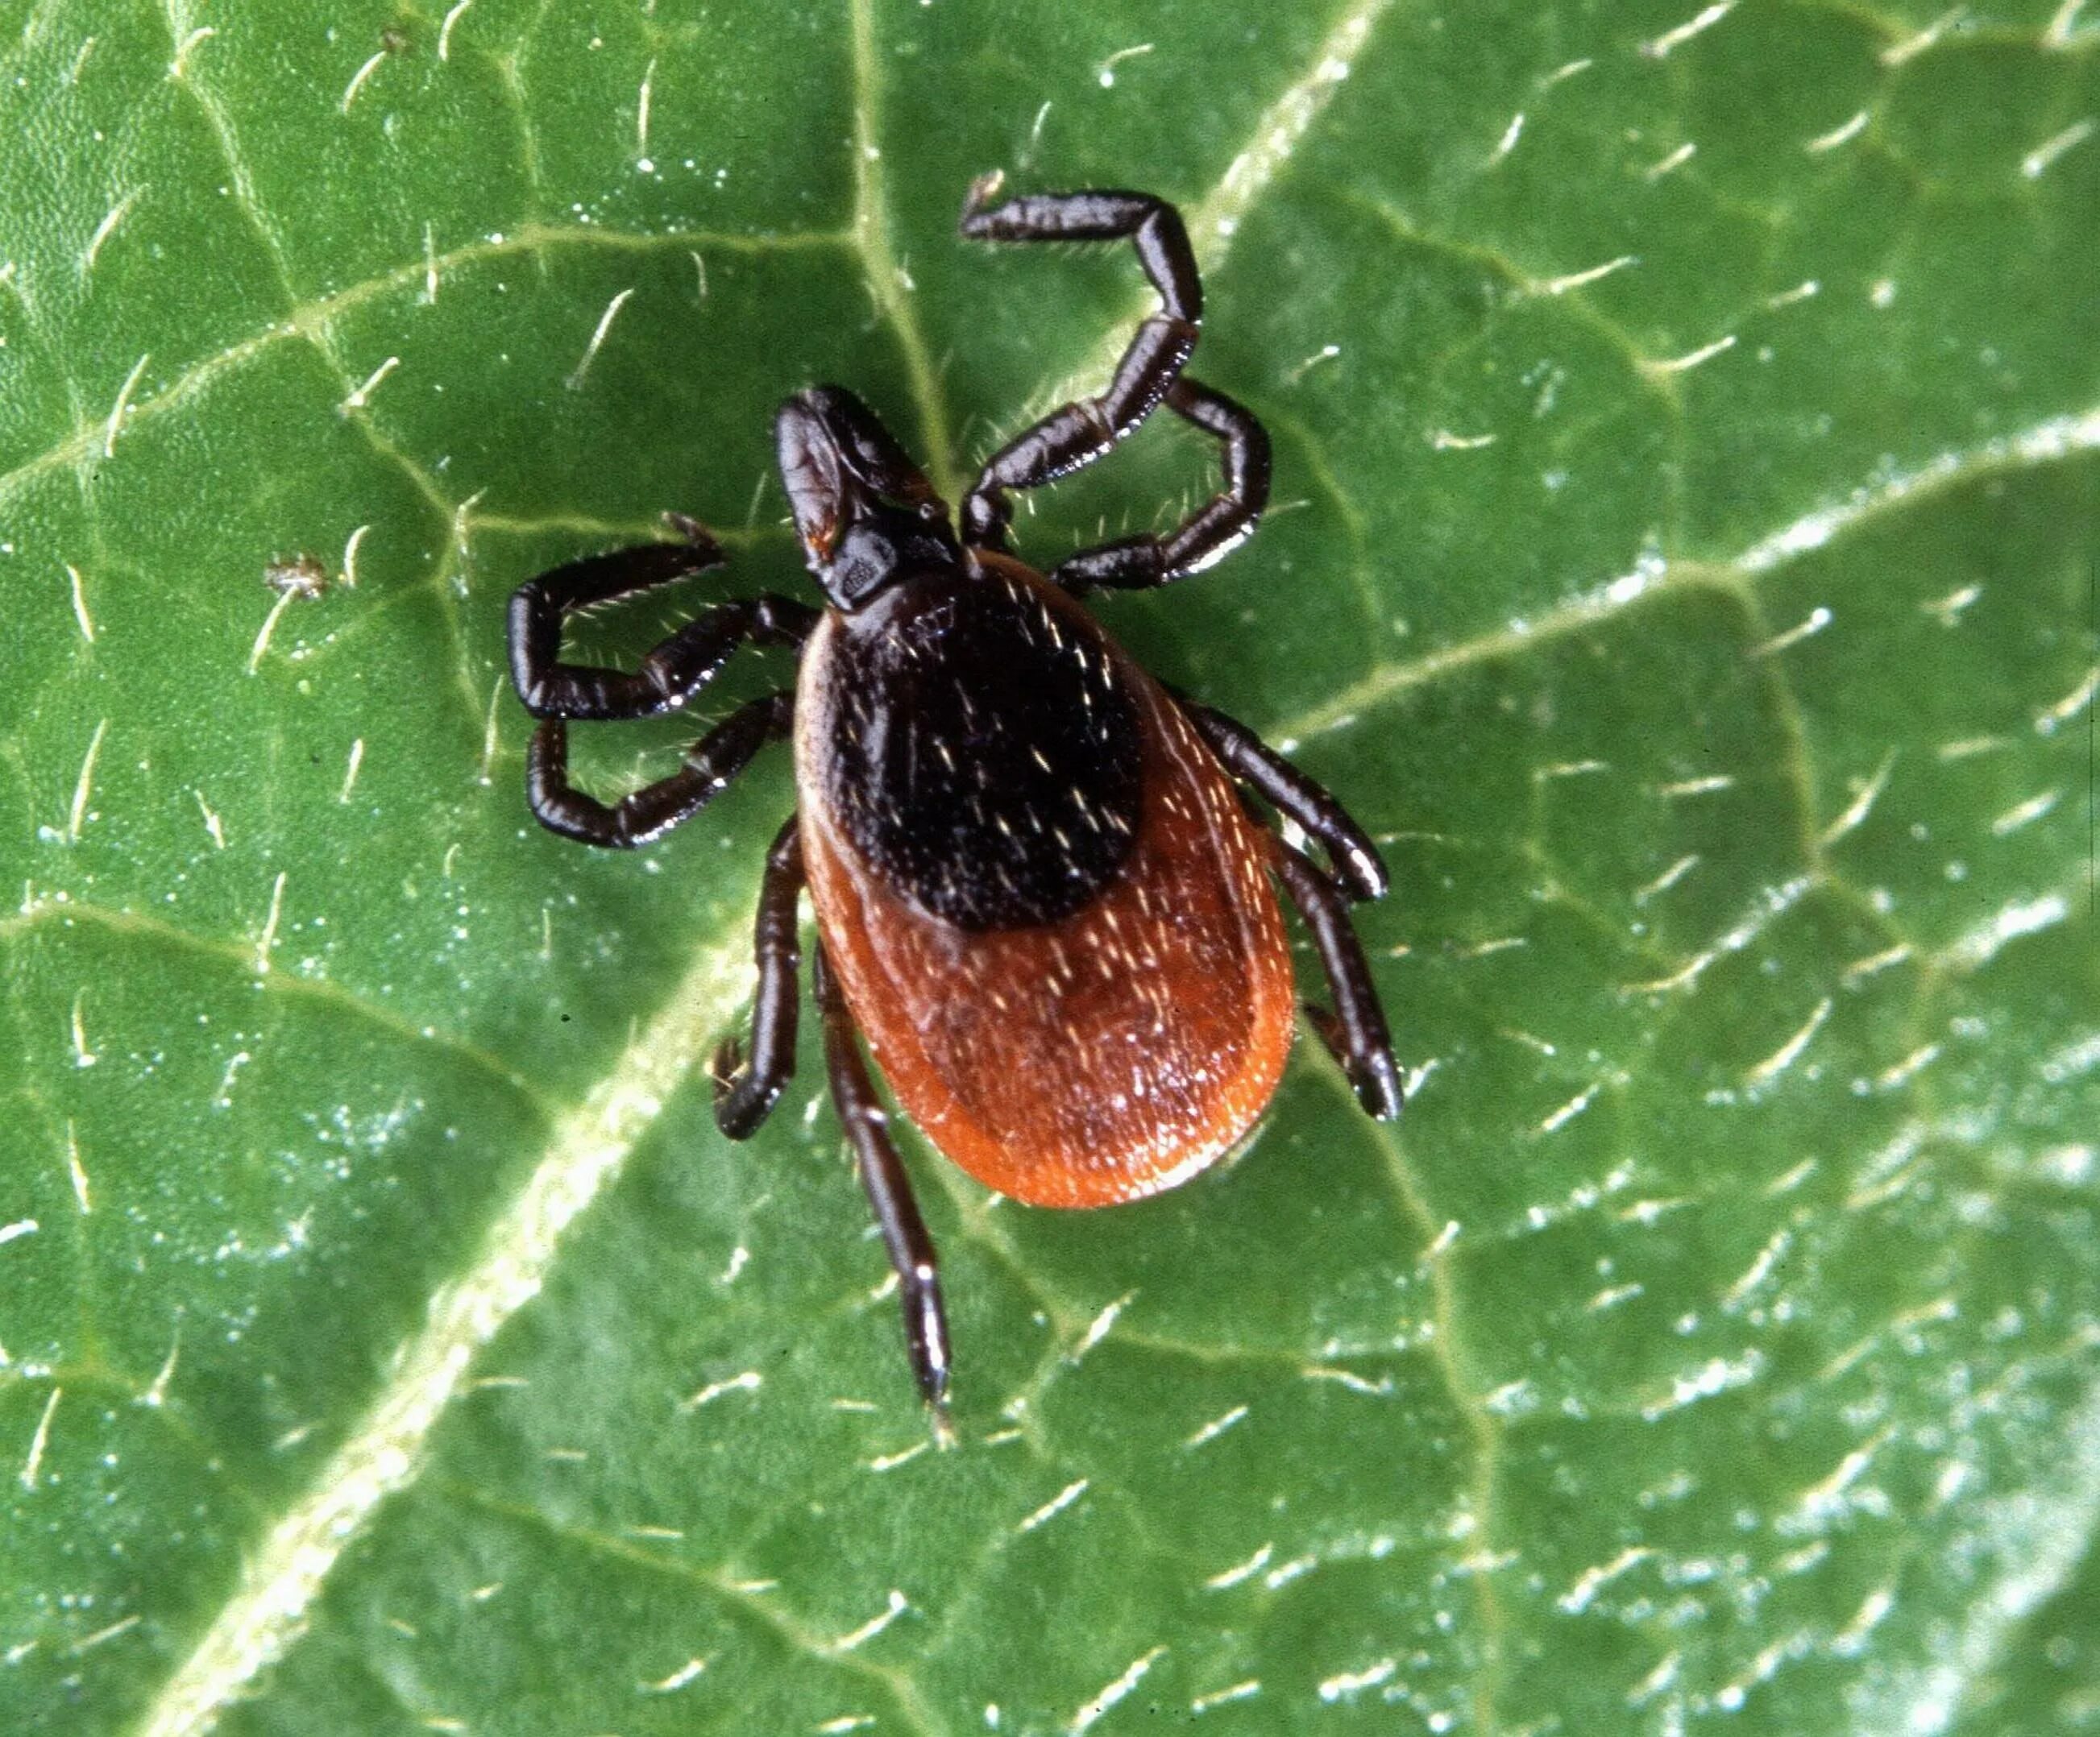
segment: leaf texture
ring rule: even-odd
[[[2092,778],[2100,503],[2100,20],[2067,4],[1348,4],[1251,11],[1164,1],[416,5],[0,6],[0,1728],[31,1733],[1117,1732],[1634,1732],[2047,1733],[2100,1723],[2100,1234]],[[1200,580],[1098,607],[1149,666],[1286,745],[1384,841],[1396,889],[1361,919],[1414,1091],[1396,1129],[1370,1126],[1310,1045],[1244,1157],[1158,1201],[1097,1215],[1028,1212],[907,1148],[941,1247],[960,1356],[955,1450],[933,1448],[814,1060],[759,1140],[722,1142],[697,1060],[742,1016],[759,856],[792,798],[778,760],[646,853],[579,850],[528,820],[501,617],[520,579],[688,511],[721,530],[732,567],[583,628],[593,654],[630,657],[704,598],[804,584],[769,465],[772,406],[814,380],[860,390],[955,496],[996,441],[1105,373],[1145,300],[1126,251],[968,248],[952,231],[969,179],[1003,165],[1017,186],[1142,185],[1188,213],[1210,291],[1198,373],[1260,413],[1277,443],[1277,503],[1253,544]],[[1030,557],[1170,519],[1211,485],[1202,443],[1161,428],[1021,517]],[[678,729],[590,730],[581,757],[601,787],[664,767]],[[273,590],[270,565],[311,556],[329,580],[315,597]],[[785,678],[754,655],[724,692]]]

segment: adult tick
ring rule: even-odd
[[[518,587],[509,606],[510,655],[518,694],[540,722],[527,755],[528,801],[545,827],[587,844],[631,849],[697,813],[770,741],[792,735],[798,805],[769,849],[755,925],[758,979],[748,1055],[731,1039],[715,1058],[715,1117],[726,1135],[745,1139],[766,1118],[793,1073],[797,1023],[800,894],[810,892],[818,936],[811,965],[832,1097],[900,1283],[907,1345],[920,1393],[941,1404],[952,1363],[933,1252],[861,1051],[863,1038],[898,1102],[942,1153],[987,1186],[1030,1204],[1081,1208],[1130,1201],[1175,1186],[1217,1160],[1243,1138],[1273,1095],[1291,1039],[1291,963],[1272,876],[1299,910],[1321,961],[1335,1007],[1304,1009],[1370,1115],[1391,1118],[1402,1101],[1387,1025],[1348,906],[1386,889],[1379,852],[1334,798],[1228,716],[1162,687],[1076,602],[1092,587],[1152,588],[1207,568],[1251,534],[1269,490],[1269,443],[1249,411],[1183,372],[1199,334],[1202,288],[1176,210],[1150,195],[1114,190],[996,198],[995,175],[971,188],[960,231],[978,241],[1131,240],[1162,306],[1140,324],[1104,393],[1057,409],[994,454],[964,500],[960,536],[926,478],[865,404],[837,386],[799,391],[777,413],[778,461],[806,562],[828,606],[770,595],[708,606],[628,671],[561,661],[565,616],[713,567],[726,558],[699,524],[671,515],[683,540],[619,550],[560,567]],[[1224,487],[1167,536],[1139,533],[1079,550],[1042,575],[1008,552],[1009,498],[1102,458],[1162,403],[1220,443]],[[734,711],[686,751],[679,770],[608,804],[573,787],[566,765],[569,723],[653,716],[689,704],[744,643],[797,648],[796,684]],[[1248,792],[1320,844],[1324,868],[1260,822]]]

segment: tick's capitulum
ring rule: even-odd
[[[811,968],[832,1096],[901,1284],[907,1343],[920,1391],[941,1404],[951,1362],[933,1250],[860,1050],[863,1036],[898,1104],[946,1155],[988,1186],[1031,1205],[1076,1207],[1125,1202],[1172,1187],[1217,1160],[1244,1137],[1275,1091],[1291,1038],[1291,968],[1273,880],[1298,907],[1321,959],[1335,1007],[1304,1010],[1373,1117],[1396,1116],[1401,1098],[1387,1026],[1347,906],[1386,888],[1376,848],[1333,798],[1230,718],[1162,688],[1117,646],[1076,599],[1094,586],[1145,589],[1203,570],[1251,533],[1268,492],[1268,441],[1247,410],[1183,373],[1199,333],[1201,289],[1184,227],[1174,208],[1144,193],[1102,191],[1021,196],[994,206],[996,175],[972,187],[960,228],[982,241],[1132,240],[1162,307],[1140,324],[1105,393],[1057,410],[994,455],[964,501],[960,536],[928,481],[863,403],[836,386],[798,392],[777,416],[779,465],[823,611],[774,594],[707,607],[628,672],[560,662],[564,615],[719,565],[722,553],[697,523],[673,517],[684,540],[585,558],[528,581],[511,598],[509,643],[517,691],[540,724],[528,753],[528,800],[546,827],[582,842],[627,849],[651,840],[701,809],[772,739],[793,735],[798,806],[770,849],[757,919],[757,989],[748,1055],[729,1041],[715,1059],[716,1119],[731,1139],[749,1136],[775,1105],[795,1064],[801,892],[811,893],[819,940]],[[1044,577],[1008,553],[1008,492],[1038,487],[1104,456],[1161,403],[1221,443],[1225,487],[1167,536],[1131,536],[1074,553]],[[743,706],[688,749],[681,769],[608,805],[572,787],[566,770],[568,721],[641,719],[688,704],[744,642],[798,648],[796,686]],[[1258,820],[1250,793],[1320,844],[1323,868]]]

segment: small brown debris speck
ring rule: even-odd
[[[326,565],[311,553],[301,553],[288,557],[274,557],[266,566],[263,576],[266,585],[282,596],[308,600],[321,597],[331,580]]]

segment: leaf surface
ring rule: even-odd
[[[64,1733],[1106,1731],[1674,1731],[2043,1733],[2100,1720],[2095,1154],[2100,1080],[2090,825],[2100,478],[2100,27],[2071,4],[1202,7],[1184,0],[624,8],[521,3],[162,7],[60,1],[0,9],[0,860],[20,900],[0,922],[0,1727]],[[1155,1202],[1093,1215],[1001,1206],[912,1144],[960,1347],[955,1451],[930,1450],[862,1202],[813,1074],[748,1146],[719,1139],[699,1059],[741,1019],[759,857],[792,797],[778,758],[647,853],[583,851],[530,823],[501,612],[519,580],[689,511],[721,530],[732,567],[585,625],[590,655],[630,658],[704,598],[803,585],[769,463],[771,407],[810,381],[849,383],[879,408],[951,495],[1027,414],[1100,383],[1145,301],[1127,251],[967,248],[952,223],[968,180],[1002,165],[1018,187],[1140,184],[1183,205],[1207,271],[1201,376],[1252,405],[1276,436],[1277,504],[1255,542],[1197,582],[1098,606],[1149,666],[1285,744],[1385,842],[1396,888],[1361,919],[1415,1090],[1397,1129],[1372,1127],[1309,1045],[1244,1157]],[[1211,485],[1202,443],[1161,428],[1021,518],[1028,554],[1170,521]],[[601,788],[665,769],[678,730],[598,729],[579,756]],[[329,577],[318,597],[280,597],[265,571],[310,555]],[[740,663],[726,695],[785,678],[778,655]]]

